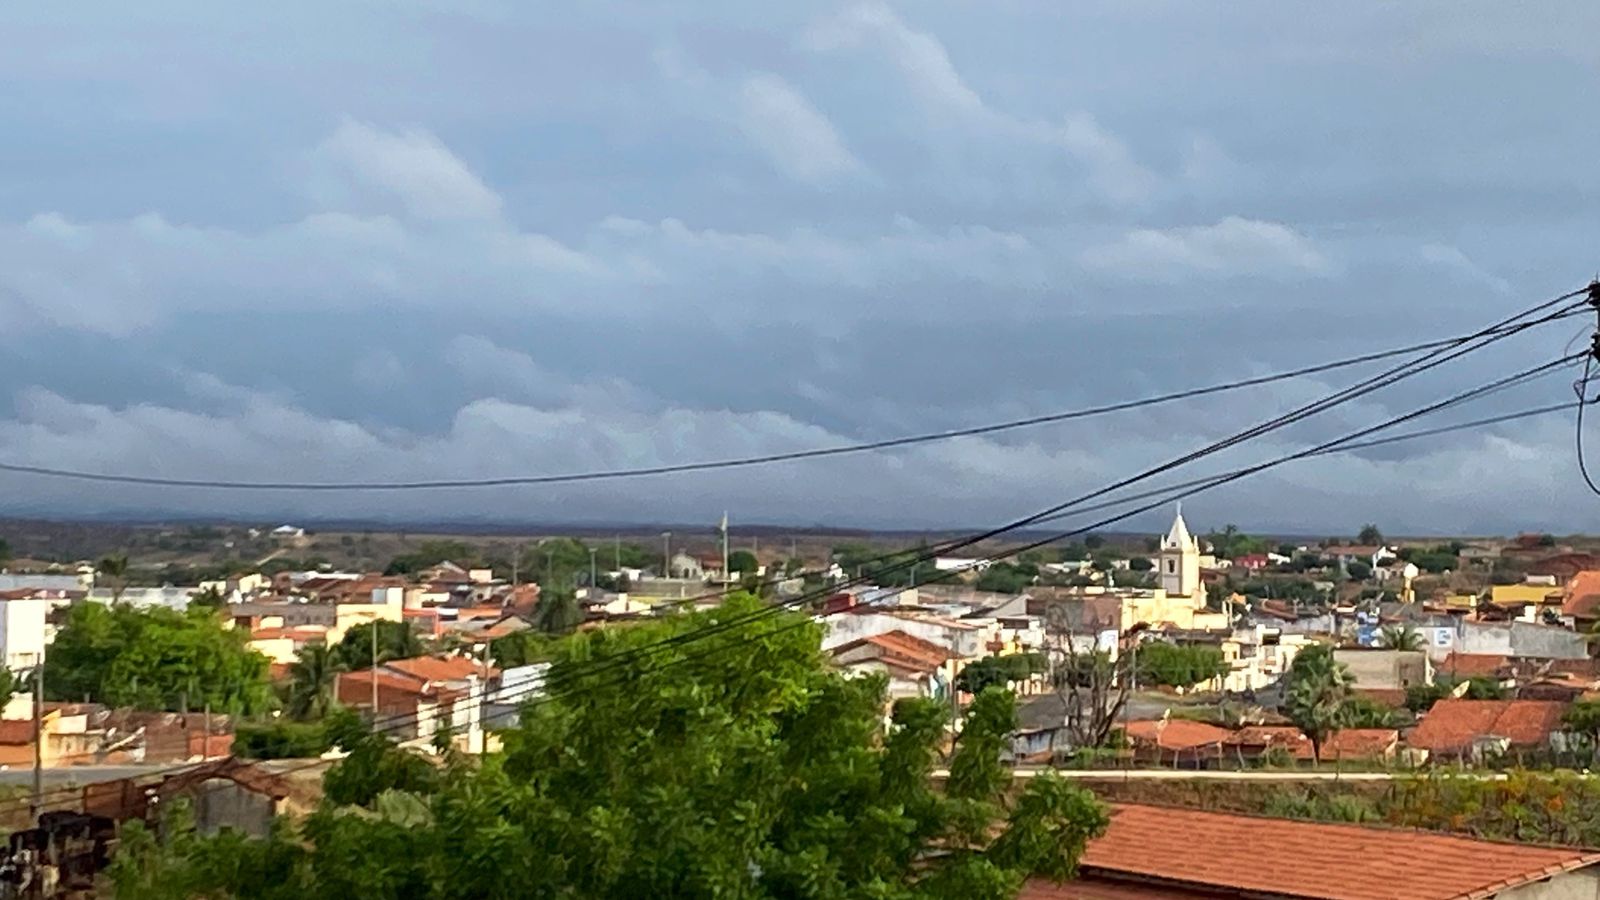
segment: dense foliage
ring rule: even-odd
[[[423,542],[416,548],[392,559],[385,571],[385,575],[414,575],[447,560],[464,566],[474,565],[478,560],[478,555],[469,544],[456,540],[433,540]]]
[[[377,628],[377,663],[398,659],[407,659],[421,655],[424,651],[420,638],[409,623],[377,620],[372,622],[358,624],[347,629],[342,639],[331,651],[333,666],[342,671],[356,671],[371,668],[374,662],[373,629]]]
[[[1105,827],[1106,813],[1088,792],[1056,777],[1035,778],[1015,791],[999,755],[1016,720],[1013,696],[997,688],[984,691],[969,708],[943,790],[931,778],[947,726],[943,705],[927,700],[900,701],[884,727],[885,682],[845,678],[829,670],[820,655],[818,627],[798,615],[769,615],[719,633],[703,632],[689,645],[659,644],[756,610],[753,599],[738,596],[722,609],[633,628],[579,634],[562,641],[555,676],[571,688],[525,710],[521,726],[506,734],[507,752],[473,764],[450,762],[438,769],[374,738],[362,739],[329,776],[327,801],[299,830],[258,841],[197,835],[179,820],[159,838],[130,827],[111,875],[120,896],[131,898],[514,898],[596,897],[969,898],[1013,898],[1027,875],[1068,879],[1087,840]]]
[[[966,665],[956,677],[956,685],[959,690],[976,695],[990,687],[1008,688],[1011,683],[1024,681],[1034,674],[1045,672],[1048,666],[1044,655],[1039,653],[1019,653],[982,658]]]
[[[1222,676],[1229,671],[1220,648],[1200,645],[1181,645],[1158,641],[1141,644],[1137,650],[1138,676],[1141,684],[1185,688],[1189,688]]]
[[[1350,691],[1354,681],[1347,667],[1335,660],[1331,647],[1325,644],[1314,644],[1297,652],[1286,679],[1284,713],[1306,734],[1313,744],[1313,759],[1320,759],[1322,745],[1331,733],[1347,726],[1351,716]]]
[[[182,614],[162,607],[142,610],[119,604],[83,603],[69,607],[46,660],[45,689],[50,698],[72,701],[89,699],[110,705],[152,710],[200,709],[208,703],[213,711],[246,716],[262,712],[272,705],[266,657],[246,647],[247,632],[224,628],[210,609],[195,609]]]

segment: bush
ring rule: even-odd
[[[235,756],[258,760],[316,757],[330,749],[326,728],[319,722],[304,723],[285,720],[259,723],[242,723],[237,726],[232,751]]]

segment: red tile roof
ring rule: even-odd
[[[1148,888],[1173,886],[1184,890],[1342,900],[1481,898],[1600,862],[1600,853],[1579,849],[1496,843],[1423,832],[1243,816],[1195,810],[1115,804],[1107,833],[1089,844],[1080,862],[1084,877],[1095,884],[1115,879],[1138,879]],[[1073,893],[1069,882],[1066,893],[1033,893],[1032,885],[1022,893],[1023,900],[1120,895]],[[1266,847],[1281,865],[1272,865],[1262,856]],[[1119,896],[1162,896],[1150,893]]]
[[[1385,757],[1398,743],[1399,735],[1396,729],[1345,729],[1334,733],[1323,743],[1319,760],[1329,762],[1345,759],[1371,759]],[[1263,751],[1278,748],[1286,750],[1297,760],[1308,761],[1312,758],[1312,742],[1295,726],[1247,726],[1234,733],[1225,743],[1246,750]]]
[[[1019,893],[1018,900],[1186,900],[1191,897],[1197,900],[1214,900],[1220,895],[1210,890],[1193,891],[1161,885],[1152,885],[1094,878],[1080,878],[1060,884],[1055,884],[1043,879],[1031,879]]]
[[[465,681],[471,676],[485,677],[486,673],[491,676],[499,673],[492,666],[486,670],[481,660],[465,656],[421,657],[393,660],[382,664],[381,668],[422,681],[435,682]]]
[[[1570,579],[1563,594],[1561,614],[1578,618],[1594,618],[1600,615],[1600,570],[1584,570],[1578,572]]]
[[[1407,737],[1408,745],[1438,753],[1456,754],[1470,751],[1476,738],[1493,736],[1506,738],[1515,746],[1531,747],[1546,744],[1552,732],[1558,729],[1568,704],[1563,702],[1540,700],[1489,700],[1445,699],[1437,702],[1422,718],[1421,722]]]
[[[1233,736],[1233,732],[1207,723],[1178,719],[1165,720],[1141,720],[1127,723],[1125,733],[1129,740],[1139,744],[1153,744],[1164,750],[1191,750],[1223,743]]]
[[[1496,677],[1509,670],[1512,662],[1510,656],[1495,654],[1475,654],[1451,652],[1437,669],[1440,673],[1463,678],[1480,677]]]
[[[1406,690],[1402,688],[1367,688],[1355,687],[1352,692],[1354,695],[1366,698],[1376,703],[1395,709],[1404,709],[1406,704]]]
[[[872,647],[875,651],[874,658],[886,664],[911,671],[932,673],[955,656],[949,650],[930,641],[896,630],[852,641],[834,648],[832,652],[835,656],[863,647]]]

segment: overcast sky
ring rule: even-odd
[[[1469,331],[1587,281],[1600,267],[1599,5],[1542,4],[1537,14],[1497,0],[1354,4],[1268,2],[720,3],[298,2],[257,5],[148,2],[10,4],[0,14],[0,461],[181,477],[323,480],[549,473],[738,456],[989,422],[1227,380]],[[0,474],[0,514],[188,512],[243,519],[309,516],[712,522],[727,507],[737,521],[915,527],[993,525],[1125,476],[1332,390],[1365,372],[1346,372],[1115,416],[868,457],[572,487],[393,495],[239,494],[107,487]],[[1600,502],[1577,479],[1570,417],[1562,416],[1296,465],[1185,503],[1194,524],[1336,533],[1373,520],[1396,532],[1600,531]],[[1297,449],[1557,354],[1583,329],[1572,320],[1242,449],[1189,477]],[[1456,421],[1571,398],[1570,374],[1453,414]]]

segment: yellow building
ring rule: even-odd
[[[1508,604],[1521,603],[1544,604],[1552,595],[1559,603],[1561,592],[1559,588],[1548,585],[1523,584],[1496,585],[1491,588],[1491,601],[1497,604]]]
[[[1122,627],[1124,631],[1141,622],[1156,625],[1167,623],[1182,629],[1204,629],[1227,628],[1231,625],[1227,612],[1213,612],[1206,608],[1206,590],[1201,578],[1201,551],[1197,539],[1190,533],[1179,506],[1168,534],[1160,542],[1157,563],[1161,587],[1147,593],[1141,592],[1123,597]]]

